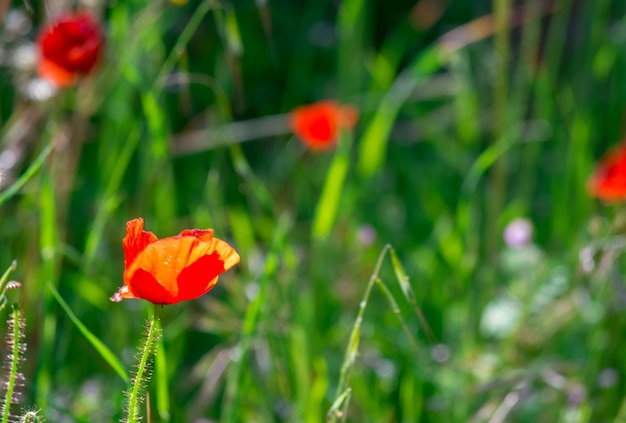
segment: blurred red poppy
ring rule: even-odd
[[[196,229],[183,231],[178,235],[159,240],[153,233],[144,231],[144,222],[142,218],[129,221],[126,225],[126,235],[123,242],[125,261],[124,284],[110,299],[115,302],[130,298],[144,299],[155,304],[172,304],[200,297],[216,285],[219,275],[239,263],[240,258],[236,251],[224,241],[213,237],[213,229],[202,230]]]
[[[626,199],[626,141],[621,144],[609,152],[606,156],[601,159],[593,173],[589,179],[587,185],[588,192],[592,196],[608,202],[613,202]]]
[[[72,85],[78,77],[88,74],[97,64],[103,44],[103,39],[98,22],[89,14],[85,12],[63,15],[51,22],[41,30],[37,42],[40,54],[38,72],[41,77],[50,81],[59,86],[64,87]]]
[[[289,118],[289,122],[293,132],[300,138],[305,145],[314,150],[326,150],[332,148],[336,143],[339,129],[353,129],[358,119],[358,110],[353,105],[341,105],[337,102],[332,100],[324,100],[312,104],[298,107],[291,112]]]

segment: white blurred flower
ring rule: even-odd
[[[57,87],[50,82],[41,78],[35,78],[30,80],[26,86],[26,94],[31,100],[38,101],[44,101],[50,98],[55,95],[58,90]]]
[[[516,328],[519,322],[521,315],[521,305],[519,301],[513,297],[509,296],[504,296],[495,299],[488,304],[483,312],[480,325],[481,331],[488,336],[493,336],[497,338],[504,338],[513,332]]]
[[[28,71],[34,70],[36,66],[38,61],[39,53],[35,45],[31,43],[23,43],[14,48],[11,55],[11,65],[19,70]]]
[[[17,9],[10,9],[7,13],[4,20],[4,32],[7,38],[11,41],[17,39],[18,37],[25,36],[29,33],[32,28],[32,22],[27,14],[23,10]]]

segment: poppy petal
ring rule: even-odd
[[[42,59],[39,63],[37,69],[38,73],[42,79],[46,79],[50,81],[59,87],[64,87],[71,86],[75,82],[76,78],[76,74],[70,72],[51,61],[45,60],[47,59]]]
[[[338,131],[342,128],[352,130],[358,121],[359,111],[354,105],[341,105],[337,102],[333,100],[323,100],[312,104],[298,107],[293,110],[289,116],[289,123],[294,134],[309,148],[320,151],[329,149],[335,146],[338,136]]]
[[[144,226],[144,222],[143,218],[137,218],[126,223],[126,235],[123,240],[123,244],[125,260],[125,268],[128,268],[135,260],[138,255],[149,245],[157,241],[157,237],[151,232],[143,231]]]
[[[131,295],[124,298],[141,298],[156,304],[169,304],[171,301],[171,293],[163,285],[159,283],[151,273],[143,269],[138,269],[134,272],[133,281],[131,288]]]
[[[41,29],[37,41],[40,54],[40,63],[38,67],[39,75],[62,87],[72,85],[78,78],[91,72],[98,65],[104,41],[98,21],[87,12],[66,14],[50,22]]]
[[[308,147],[319,150],[327,149],[333,146],[336,138],[337,126],[337,122],[339,107],[338,103],[331,100],[317,102],[310,105],[298,107],[291,112],[289,122],[293,131]]]
[[[157,304],[171,304],[199,297],[214,287],[220,274],[237,264],[240,258],[236,251],[224,241],[213,237],[213,229],[201,230],[197,229],[185,230],[178,235],[158,240],[154,234],[144,231],[144,220],[139,218],[128,222],[126,235],[123,241],[125,256],[124,286],[111,297],[111,301],[117,302],[127,298],[141,298]]]
[[[587,182],[587,189],[590,195],[608,202],[612,202],[626,199],[626,142],[622,144],[610,151],[606,156],[601,159],[594,172]]]
[[[177,279],[178,286],[177,301],[181,301],[193,299],[201,296],[213,288],[218,280],[218,276],[225,271],[224,263],[217,252],[202,257],[192,264],[184,269],[180,274]]]
[[[214,229],[201,230],[197,229],[190,230],[186,229],[181,232],[178,236],[180,237],[187,236],[195,237],[205,242],[209,242],[213,239]]]

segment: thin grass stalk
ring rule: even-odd
[[[508,91],[508,79],[510,50],[509,29],[509,19],[511,7],[510,0],[493,0],[495,20],[495,40],[496,60],[497,64],[493,97],[494,114],[493,121],[493,142],[496,143],[501,138],[505,131],[507,122]],[[488,207],[487,242],[487,253],[489,257],[494,255],[497,247],[498,233],[497,222],[504,203],[504,198],[506,179],[506,168],[504,156],[494,163],[490,177],[491,187],[489,195]]]
[[[158,315],[159,305],[155,305],[152,317],[148,319],[148,324],[145,338],[140,345],[139,350],[140,351],[139,362],[136,373],[132,380],[132,386],[126,397],[127,399],[126,405],[127,417],[124,421],[126,423],[137,423],[141,421],[139,414],[139,406],[144,400],[142,393],[146,390],[146,386],[149,378],[149,373],[151,364],[150,360],[155,351],[155,346],[161,336],[161,329],[159,323],[159,317]]]
[[[353,326],[341,369],[340,376],[333,405],[327,414],[327,421],[333,423],[337,421],[337,418],[344,412],[338,413],[337,411],[349,395],[346,391],[345,387],[349,379],[350,371],[355,360],[358,352],[360,337],[360,329],[364,313],[372,288],[376,282],[385,256],[391,247],[388,243],[383,249],[378,257],[374,271],[370,278],[363,297],[360,303],[358,314]]]

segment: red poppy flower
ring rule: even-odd
[[[315,150],[326,150],[331,148],[335,145],[340,127],[341,128],[350,130],[355,126],[358,119],[358,111],[353,105],[341,105],[335,101],[331,100],[324,100],[310,105],[302,106],[295,109],[290,113],[289,122],[293,132],[300,138],[305,145]]]
[[[612,150],[600,161],[587,183],[588,192],[592,196],[608,202],[613,202],[626,199],[626,141]]]
[[[213,237],[213,229],[202,230],[196,229],[183,231],[178,235],[159,240],[153,233],[144,231],[144,222],[142,218],[129,221],[126,225],[126,235],[123,242],[125,261],[124,285],[111,297],[111,301],[117,302],[127,298],[141,298],[156,304],[172,304],[199,297],[213,288],[217,282],[219,275],[237,264],[240,258],[236,251],[224,241]]]
[[[103,38],[97,21],[87,12],[72,14],[66,14],[51,22],[41,30],[37,42],[40,53],[38,72],[42,78],[49,80],[59,86],[70,86],[76,81],[77,77],[88,74],[96,65],[98,61],[103,42]]]

